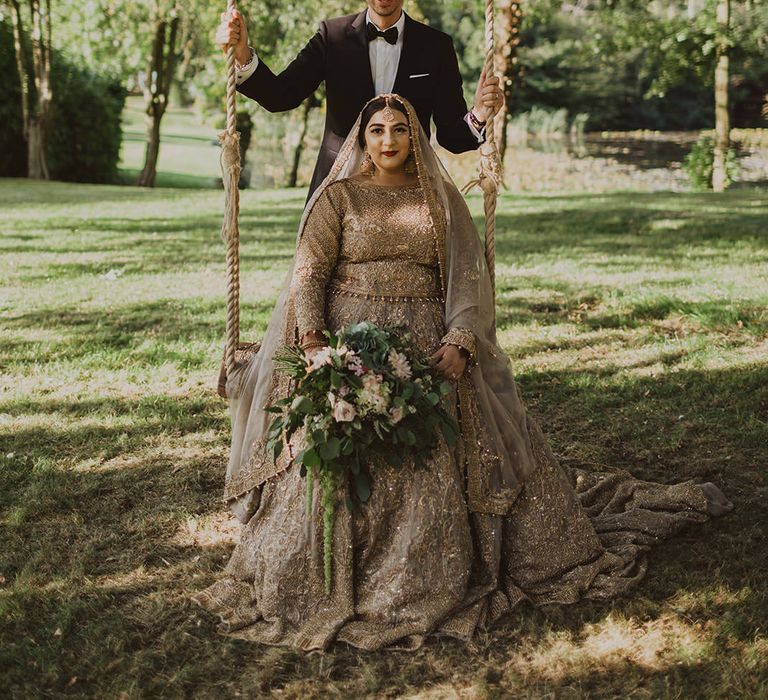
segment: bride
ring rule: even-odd
[[[624,593],[644,577],[648,547],[690,523],[699,523],[732,507],[715,485],[688,482],[672,485],[641,482],[624,471],[564,474],[535,420],[527,416],[506,357],[495,339],[493,293],[479,238],[465,203],[431,147],[409,102],[395,95],[381,95],[366,105],[339,153],[330,174],[309,201],[300,225],[295,261],[271,319],[260,352],[229,383],[234,438],[223,496],[245,526],[221,578],[192,599],[221,619],[218,631],[239,638],[312,650],[340,641],[368,650],[389,646],[417,648],[430,633],[468,639],[525,600],[534,604],[573,603],[581,598],[608,599]],[[299,342],[310,357],[324,345],[324,333],[365,319],[382,326],[408,327],[419,349],[432,354],[438,370],[454,383],[450,407],[460,424],[461,438],[454,449],[441,442],[424,469],[375,466],[370,501],[356,514],[338,508],[333,533],[333,577],[331,593],[325,594],[322,547],[322,518],[317,497],[311,516],[307,516],[305,484],[286,449],[275,462],[266,448],[270,415],[264,409],[291,390],[288,379],[275,370],[273,355],[282,346]]]

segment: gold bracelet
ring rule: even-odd
[[[302,350],[306,350],[320,347],[324,347],[328,344],[324,341],[312,341],[312,342],[301,345]]]

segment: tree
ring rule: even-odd
[[[26,30],[19,0],[8,0],[11,12],[17,68],[21,89],[21,100],[24,137],[27,143],[27,167],[28,177],[34,179],[50,179],[46,150],[48,131],[50,124],[52,94],[51,79],[51,7],[50,0],[29,0],[29,21],[31,25],[31,67],[27,49]],[[30,90],[30,81],[34,89]]]
[[[729,95],[729,58],[730,0],[718,0],[717,11],[718,38],[717,55],[717,61],[715,71],[715,137],[712,182],[714,192],[721,192],[725,190],[729,181],[726,165],[730,142]]]
[[[152,46],[146,76],[143,87],[146,103],[146,112],[148,116],[147,139],[144,165],[138,179],[139,186],[154,187],[160,143],[160,126],[168,105],[168,99],[176,61],[177,41],[180,18],[180,7],[174,3],[171,7],[164,10],[160,5],[156,5]]]

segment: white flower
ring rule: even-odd
[[[403,419],[404,415],[404,409],[401,407],[395,407],[390,409],[390,413],[391,419],[392,424],[397,424]]]
[[[333,417],[338,422],[349,422],[353,421],[357,414],[355,407],[345,400],[339,399],[335,404],[333,411]]]
[[[328,392],[327,395],[328,401],[332,409],[334,407],[337,399],[333,392]]]
[[[405,355],[396,351],[393,347],[389,352],[389,361],[393,369],[393,373],[397,379],[408,380],[412,374],[411,367]]]
[[[365,372],[361,359],[357,355],[353,354],[353,351],[349,351],[346,355],[346,359],[345,360],[348,368],[349,368],[358,376],[362,376]]]
[[[369,373],[363,377],[363,386],[366,391],[374,395],[380,394],[382,388],[381,379],[382,379],[381,375],[376,375]]]
[[[354,356],[354,351],[352,351],[344,344],[335,350],[335,351],[338,357],[342,358],[349,353],[352,353]]]
[[[318,369],[325,365],[332,364],[331,348],[327,346],[320,349],[311,359],[311,365],[312,369]]]

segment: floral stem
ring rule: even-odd
[[[323,557],[324,569],[325,591],[329,595],[331,591],[332,573],[333,535],[335,500],[335,480],[332,474],[326,471],[321,478],[321,484],[323,495]]]

